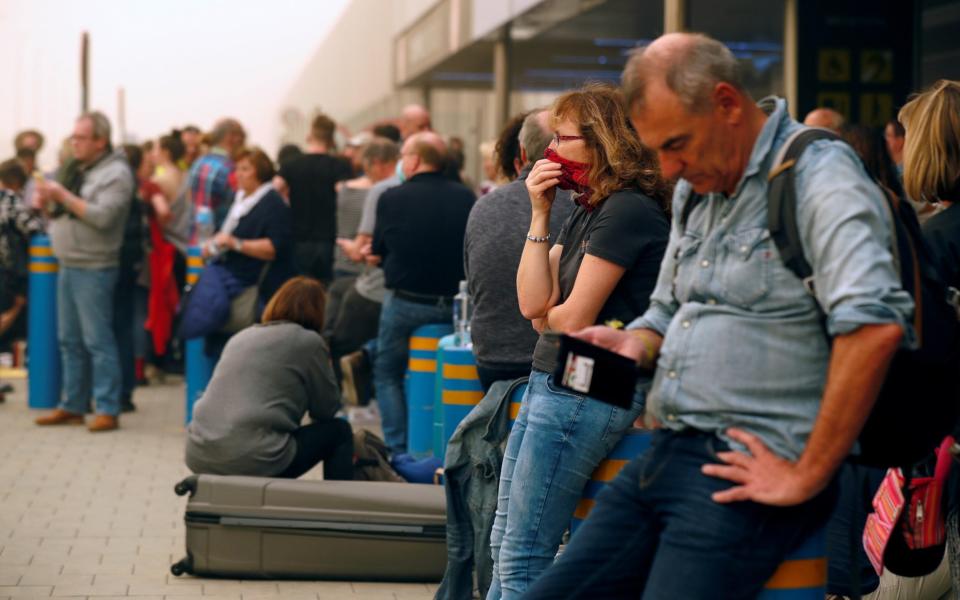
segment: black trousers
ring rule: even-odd
[[[294,258],[298,274],[315,278],[321,281],[325,286],[329,286],[333,278],[334,241],[299,241],[294,244]]]
[[[298,429],[292,434],[296,443],[296,454],[291,464],[276,477],[285,478],[298,478],[323,460],[324,480],[353,480],[353,437],[351,425],[343,419],[333,418],[311,423]]]
[[[341,377],[339,360],[341,357],[361,349],[369,340],[377,338],[382,304],[370,300],[360,295],[355,286],[351,286],[343,295],[339,303],[337,312],[330,322],[324,337],[328,340],[334,369],[339,381]]]

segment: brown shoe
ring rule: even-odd
[[[93,419],[88,426],[88,430],[91,432],[101,432],[114,430],[118,428],[118,418],[115,416],[102,414],[98,414]]]
[[[35,419],[35,423],[42,426],[53,425],[82,425],[84,422],[84,416],[76,414],[58,408],[51,412]]]

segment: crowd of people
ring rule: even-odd
[[[410,335],[421,325],[449,322],[461,279],[473,303],[471,339],[482,388],[528,376],[527,391],[505,447],[497,447],[499,490],[482,546],[492,557],[488,572],[469,579],[486,598],[754,598],[787,555],[812,532],[827,528],[830,594],[857,596],[881,585],[858,541],[887,470],[848,462],[896,354],[921,346],[918,290],[902,283],[896,224],[901,203],[924,229],[923,252],[947,286],[960,290],[960,222],[951,201],[960,197],[960,83],[944,81],[914,97],[882,131],[850,124],[826,106],[807,114],[804,124],[834,131],[836,138],[814,140],[789,163],[779,155],[806,128],[791,117],[782,98],[752,99],[733,54],[717,41],[699,34],[671,34],[633,52],[619,87],[592,83],[509,120],[498,140],[484,145],[484,178],[476,188],[463,179],[463,145],[432,130],[429,111],[418,104],[348,140],[338,153],[336,122],[322,113],[314,119],[304,148],[284,147],[277,162],[247,144],[241,123],[224,118],[205,134],[192,125],[141,145],[113,151],[109,120],[98,112],[81,115],[56,171],[44,175],[34,161],[44,137],[33,130],[16,136],[16,157],[0,164],[0,263],[3,275],[0,336],[22,336],[27,238],[47,230],[59,263],[58,328],[65,383],[61,406],[36,420],[39,425],[80,424],[92,407],[91,431],[114,430],[148,364],[175,369],[184,337],[200,337],[217,366],[188,429],[186,461],[193,472],[297,477],[322,461],[327,479],[352,479],[353,437],[348,422],[335,417],[343,404],[366,404],[375,397],[390,453],[407,452],[407,402],[404,381]],[[630,408],[599,400],[555,380],[560,334],[568,334],[635,360],[642,373]],[[571,517],[594,469],[633,425],[652,430],[651,448],[630,462],[601,494],[590,516],[557,559]],[[788,259],[771,232],[769,181],[789,169],[800,257]],[[185,286],[187,254],[198,246],[207,265],[193,288]],[[948,562],[960,579],[960,549],[947,545]],[[949,493],[942,514],[958,514],[957,497]],[[805,279],[791,266],[799,261],[810,270]],[[956,387],[943,394],[956,404]]]

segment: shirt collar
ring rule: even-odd
[[[533,167],[533,163],[529,163],[523,167],[517,178],[518,181],[523,181],[527,178]]]
[[[773,149],[773,144],[781,127],[789,124],[791,118],[787,112],[785,99],[772,96],[768,96],[758,102],[758,106],[768,117],[755,142],[746,168],[737,187],[737,193],[746,179],[758,173]]]

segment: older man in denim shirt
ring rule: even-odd
[[[826,522],[835,501],[834,472],[850,451],[872,406],[890,359],[901,342],[909,343],[912,299],[902,289],[892,256],[891,225],[882,196],[851,149],[840,142],[816,141],[796,165],[799,231],[808,262],[813,266],[815,298],[783,264],[767,229],[767,177],[780,147],[802,126],[788,116],[784,100],[769,98],[755,105],[741,83],[738,62],[722,44],[699,34],[670,34],[637,52],[625,68],[624,83],[633,122],[644,142],[658,152],[665,177],[680,179],[675,192],[673,229],[649,311],[622,332],[596,327],[580,333],[583,338],[658,368],[648,400],[648,417],[660,425],[650,450],[633,461],[601,495],[596,508],[557,563],[528,594],[527,598],[754,598],[791,549]],[[679,216],[693,191],[703,197],[682,227]],[[817,304],[823,308],[832,347],[825,335]]]

